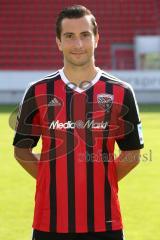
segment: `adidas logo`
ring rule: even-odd
[[[57,100],[56,96],[55,98],[51,100],[48,104],[48,106],[60,106],[62,104]]]

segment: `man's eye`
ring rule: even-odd
[[[72,38],[72,34],[68,34],[67,36],[66,34],[66,38]]]
[[[81,36],[85,37],[89,37],[91,35],[88,33],[83,33],[83,35]]]

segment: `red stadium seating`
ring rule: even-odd
[[[27,0],[23,1],[5,0],[1,0],[0,15],[0,69],[6,70],[4,69],[23,70],[21,69],[31,70],[56,69],[62,65],[62,59],[55,43],[55,34],[54,29],[56,16],[59,11],[64,7],[75,3],[75,1],[43,0]],[[160,34],[160,0],[136,0],[132,1],[128,0],[111,0],[102,0],[98,2],[91,0],[82,0],[77,3],[82,4],[91,9],[96,16],[99,26],[100,38],[99,47],[96,53],[97,64],[106,69],[110,69],[114,68],[112,51],[115,45],[120,44],[133,45],[133,40],[136,35],[153,35]],[[116,68],[121,69],[134,69],[134,55],[133,50],[129,50],[129,51],[121,49],[116,55]]]
[[[120,49],[115,51],[115,64],[114,68],[118,70],[123,70],[123,69],[127,70],[136,68],[135,67],[134,62],[134,53],[133,49]]]

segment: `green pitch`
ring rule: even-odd
[[[145,143],[145,147],[142,153],[140,165],[129,175],[119,183],[119,190],[124,226],[127,240],[156,240],[160,239],[160,233],[159,229],[160,223],[160,139],[160,105],[148,106],[140,106],[141,113],[141,117],[143,124],[143,128]],[[10,113],[14,110],[14,106],[0,106],[0,124],[1,128],[0,135],[0,160],[1,158],[0,172],[0,239],[7,240],[17,240],[21,239],[26,240],[31,239],[31,227],[33,214],[35,182],[20,166],[14,159],[12,143],[14,132],[9,126],[8,121]]]

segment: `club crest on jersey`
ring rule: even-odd
[[[114,96],[110,94],[107,94],[103,93],[105,94],[98,94],[97,97],[97,101],[100,106],[108,112],[110,112],[113,102]]]

